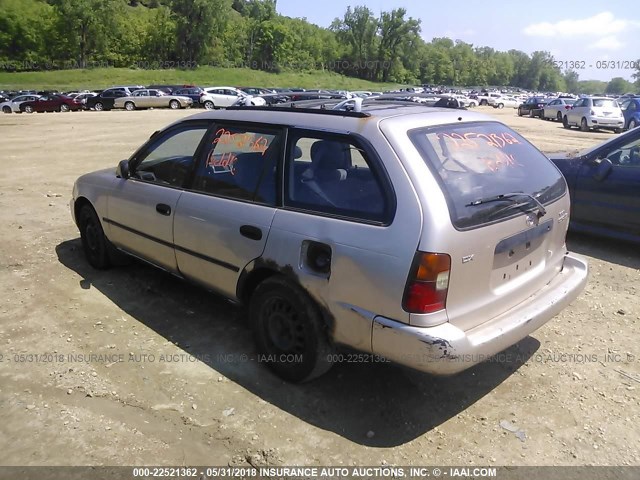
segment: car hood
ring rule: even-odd
[[[568,151],[561,152],[547,153],[546,156],[553,161],[559,160],[567,162],[579,162],[581,157],[580,157],[578,149],[573,151],[566,152]]]

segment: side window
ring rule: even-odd
[[[175,187],[182,187],[192,169],[195,153],[207,129],[206,125],[193,125],[174,129],[164,134],[161,138],[157,139],[143,152],[141,156],[135,159],[132,171],[133,176],[142,180]]]
[[[281,155],[282,143],[282,134],[280,130],[256,127],[232,126],[218,124],[211,140],[205,147],[202,160],[198,167],[193,189],[199,191],[216,195],[271,205],[275,205],[277,198],[276,192],[277,164]]]
[[[631,167],[640,168],[640,139],[634,139],[620,148],[613,151],[606,157],[615,165],[626,167]]]
[[[285,169],[286,186],[285,191],[285,205],[308,210],[365,220],[384,221],[387,210],[386,194],[379,173],[365,151],[359,146],[355,140],[348,137],[325,137],[319,134],[318,136],[307,135],[291,136],[289,151],[294,153],[287,158]]]

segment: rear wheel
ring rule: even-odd
[[[583,117],[581,120],[580,126],[580,130],[584,132],[590,131],[589,130],[588,124],[586,118]]]
[[[523,116],[522,110],[519,108],[518,107],[518,112],[517,110],[518,116]]]
[[[622,129],[621,128],[617,128],[613,130],[614,132],[614,133],[618,134],[622,132]]]
[[[104,106],[103,103],[99,102],[97,102],[94,107],[96,111],[102,111],[104,110]]]
[[[131,111],[135,110],[135,104],[132,102],[126,102],[124,106],[124,107],[127,111]]]
[[[2,113],[8,114],[12,113],[12,111],[10,107],[8,106],[4,106],[2,110],[4,112]]]
[[[564,128],[568,129],[572,128],[571,127],[568,121],[568,117],[565,115],[563,118],[563,124]]]
[[[31,105],[27,105],[26,107],[25,105],[24,111],[27,113],[33,113],[34,111],[33,107]]]
[[[179,101],[174,99],[170,101],[169,106],[172,109],[178,109],[181,107]]]
[[[562,114],[561,112],[558,112],[556,117],[558,122],[562,122],[563,121]]]
[[[333,349],[329,341],[327,328],[317,304],[309,296],[303,288],[281,276],[269,278],[257,286],[250,299],[250,318],[257,348],[268,367],[283,379],[293,382],[301,382],[310,380],[323,374],[331,367]]]
[[[499,103],[497,106],[498,109],[502,109],[504,108],[504,104],[503,103]]]
[[[629,122],[628,129],[630,130],[636,128],[637,124],[638,125],[634,118]]]
[[[529,117],[532,118],[534,117],[534,112],[533,110],[529,110]]]
[[[212,110],[216,107],[215,106],[213,102],[208,100],[204,102],[204,108],[208,110]]]
[[[70,107],[66,104],[62,104],[60,107],[60,111],[63,112],[68,112],[70,111]]]

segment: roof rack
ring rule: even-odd
[[[325,107],[323,103],[333,103],[329,101],[326,101],[320,104],[312,106],[304,106],[300,107],[294,102],[271,105],[257,106],[252,105],[238,106],[231,106],[226,108],[226,110],[240,110],[263,111],[268,111],[272,112],[276,111],[298,113],[307,113],[328,115],[349,117],[362,118],[370,117],[370,114],[365,112],[352,110],[338,110]]]

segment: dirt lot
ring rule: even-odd
[[[434,378],[388,364],[339,364],[318,381],[299,386],[286,384],[269,373],[255,358],[243,311],[219,298],[141,264],[98,273],[84,261],[77,229],[71,220],[68,205],[73,181],[82,173],[118,164],[155,130],[190,112],[150,111],[142,112],[92,112],[1,116],[0,224],[3,232],[0,247],[0,465],[123,465],[146,464],[199,465],[379,465],[383,464],[522,465],[640,465],[640,384],[625,375],[640,377],[640,301],[640,254],[637,247],[586,237],[570,236],[569,248],[590,258],[590,284],[578,300],[540,330],[503,354],[499,361],[482,364],[454,378]],[[544,151],[573,150],[610,138],[614,134],[565,131],[559,123],[517,117],[513,110],[480,109],[511,125]],[[503,426],[524,430],[519,436]]]

